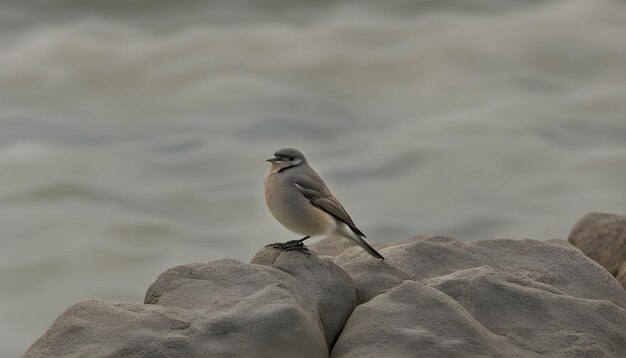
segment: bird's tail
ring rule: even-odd
[[[370,245],[366,242],[364,238],[359,235],[346,225],[341,230],[345,236],[355,242],[360,246],[372,256],[379,259],[384,260],[384,257],[379,253]]]
[[[371,255],[376,258],[383,260],[384,260],[384,257],[379,253],[361,237],[357,235],[353,235],[357,238],[353,238],[353,240],[369,253]]]

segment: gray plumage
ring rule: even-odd
[[[268,161],[272,164],[265,181],[265,195],[267,204],[273,216],[284,226],[291,231],[308,236],[315,236],[335,234],[351,239],[362,247],[373,256],[380,259],[385,259],[364,240],[365,236],[361,230],[357,228],[350,216],[340,203],[332,194],[322,179],[309,165],[305,157],[300,151],[290,148],[286,148],[277,151]]]

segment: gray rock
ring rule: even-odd
[[[144,303],[149,304],[156,304],[198,310],[220,310],[227,306],[231,306],[235,304],[243,297],[252,295],[267,287],[281,282],[294,283],[294,278],[284,272],[257,265],[249,265],[234,259],[222,259],[208,263],[194,263],[175,267],[162,273],[147,291]]]
[[[547,243],[534,240],[524,240],[502,239],[477,241],[465,244],[449,237],[437,236],[418,236],[401,244],[386,247],[380,251],[386,257],[385,264],[394,267],[383,270],[380,274],[386,276],[390,270],[395,269],[406,274],[410,279],[418,281],[434,277],[443,276],[461,270],[488,265],[497,269],[539,282],[548,284],[568,294],[583,298],[608,300],[626,309],[626,295],[623,291],[603,268],[591,260],[574,247]],[[369,290],[363,283],[362,276],[367,275],[368,282],[377,282],[377,278],[371,276],[379,274],[376,261],[360,255],[355,256],[351,249],[333,259],[338,265],[348,271],[354,279],[358,291]],[[395,273],[396,277],[401,278],[401,274]]]
[[[199,356],[205,345],[190,339],[195,330],[191,323],[198,317],[192,312],[182,309],[131,303],[116,303],[93,299],[79,302],[67,309],[54,323],[44,336],[35,342],[25,354],[24,358],[39,357],[171,357]]]
[[[280,252],[271,248],[262,248],[249,264],[232,259],[178,266],[164,272],[149,288],[144,303],[114,303],[97,300],[80,301],[62,314],[45,334],[30,347],[25,357],[329,357],[329,348],[333,357],[471,357],[475,356],[526,357],[617,357],[626,352],[626,292],[607,271],[576,248],[561,241],[508,240],[502,239],[462,243],[449,237],[420,236],[380,249],[386,260],[375,260],[359,247],[347,247],[341,242],[325,242],[328,256],[309,255],[296,251]]]
[[[290,297],[279,289],[269,289],[242,301],[237,307],[230,307],[220,311],[207,312],[155,305],[145,305],[134,303],[114,303],[97,300],[90,300],[77,303],[62,314],[43,337],[34,343],[26,353],[25,357],[202,357],[291,357],[304,355],[308,357],[328,357],[328,351],[316,317],[300,307],[294,296]]]
[[[359,250],[355,250],[360,246],[348,239],[343,237],[333,235],[319,241],[310,245],[309,249],[319,255],[335,257],[349,250],[356,255],[366,253],[362,256],[367,258],[368,254],[363,249]],[[371,246],[378,250],[388,246],[387,244],[378,243],[372,242]]]
[[[423,281],[424,284],[437,289],[456,301],[487,330],[509,338],[505,356],[512,356],[520,351],[524,352],[523,356],[557,355],[567,357],[582,357],[605,356],[617,357],[626,352],[626,310],[604,300],[592,300],[569,295],[548,284],[536,281],[531,278],[507,273],[488,266],[483,266],[453,273],[449,275]]]
[[[258,252],[252,260],[252,263],[266,265],[286,273],[297,279],[302,297],[309,301],[312,307],[316,307],[319,311],[320,318],[324,329],[326,339],[329,345],[333,342],[341,331],[346,321],[356,305],[356,291],[353,281],[349,275],[329,259],[321,258],[316,255],[291,254],[287,252],[282,252],[276,255],[266,253],[278,251],[267,247]]]
[[[405,281],[410,279],[409,275],[393,265],[389,260],[381,260],[365,257],[364,258],[343,263],[342,267],[353,279],[357,287],[357,299],[359,303],[366,302],[387,289],[395,287]]]
[[[412,356],[447,357],[486,356],[533,357],[542,355],[568,357],[617,356],[626,351],[626,293],[608,272],[577,249],[561,242],[548,243],[531,240],[485,240],[465,244],[448,237],[420,236],[380,250],[387,259],[383,262],[371,260],[348,249],[333,260],[354,278],[360,304],[353,312],[332,351],[331,357],[389,356],[393,357]]]
[[[571,231],[569,237],[569,242],[575,246],[592,259],[597,262],[613,275],[617,275],[619,267],[626,259],[626,215],[618,215],[603,213],[590,213],[581,218],[575,225]]]
[[[545,240],[544,242],[549,244],[560,245],[568,247],[568,246],[572,246],[567,240],[557,239],[552,239],[548,240]]]
[[[460,305],[447,295],[436,289],[428,287],[414,281],[405,281],[396,287],[357,307],[348,321],[332,352],[332,357],[358,358],[363,357],[470,357],[474,356],[493,357],[521,357],[523,353],[509,344],[506,338],[488,330]]]
[[[319,255],[332,256],[336,256],[340,254],[344,251],[349,248],[359,246],[352,241],[348,239],[336,236],[330,236],[308,246],[310,250],[314,252]]]
[[[626,289],[626,260],[620,267],[619,271],[616,277],[616,280],[621,284],[624,289]]]
[[[38,340],[27,352],[28,357],[78,356],[101,357],[314,357],[328,357],[330,344],[338,334],[355,305],[355,290],[351,278],[333,263],[313,255],[305,255],[299,252],[282,252],[276,255],[263,249],[265,259],[274,257],[271,265],[247,264],[231,259],[224,259],[205,264],[199,263],[180,266],[165,271],[148,290],[144,304],[115,304],[96,300],[79,303],[62,314],[43,337]]]

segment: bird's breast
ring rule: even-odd
[[[293,182],[280,173],[269,173],[265,181],[265,195],[267,206],[274,217],[284,226],[291,231],[304,235],[325,235],[334,230],[336,223],[335,219],[330,215],[314,206],[302,195]]]

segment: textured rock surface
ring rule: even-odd
[[[309,248],[314,252],[319,255],[332,256],[336,256],[350,247],[355,247],[359,245],[350,240],[343,238],[335,236],[331,236],[315,243],[310,245]]]
[[[179,266],[164,272],[148,290],[144,304],[87,300],[73,305],[57,319],[45,335],[32,345],[25,357],[329,357],[355,357],[486,357],[621,357],[626,351],[626,293],[607,271],[576,248],[561,241],[541,242],[530,240],[484,240],[465,244],[449,237],[421,236],[382,248],[386,261],[374,259],[359,247],[353,247],[340,238],[325,239],[311,247],[327,256],[307,255],[297,251],[279,252],[270,248],[262,248],[249,265],[233,259]]]
[[[198,317],[192,312],[187,310],[134,303],[116,303],[99,300],[86,300],[77,303],[66,310],[54,323],[45,335],[35,342],[24,356],[25,358],[34,357],[171,357],[200,356],[206,347],[202,341],[189,339],[195,334],[191,323]]]
[[[356,291],[353,281],[349,275],[330,260],[313,255],[303,255],[295,260],[293,255],[280,254],[276,255],[268,255],[264,253],[275,253],[276,249],[271,249],[266,247],[258,252],[252,260],[252,263],[270,266],[283,272],[289,273],[292,277],[297,278],[302,297],[309,301],[311,305],[319,310],[320,318],[323,325],[327,342],[331,344],[341,331],[346,321],[356,305]],[[271,256],[275,258],[268,260]]]
[[[617,275],[620,265],[626,261],[626,215],[619,215],[603,213],[590,213],[581,218],[575,225],[571,231],[569,237],[569,242],[578,248],[588,256],[600,264],[613,275]]]
[[[486,240],[465,244],[448,237],[418,237],[380,250],[387,259],[383,262],[370,259],[353,248],[345,250],[333,259],[355,279],[360,305],[355,309],[333,349],[332,357],[390,356],[397,357],[416,355],[434,357],[497,356],[515,357],[556,356],[570,357],[619,356],[626,351],[626,294],[608,272],[573,247],[560,243],[552,244],[529,240]]]
[[[76,355],[85,356],[128,357],[132,356],[161,357],[302,357],[327,357],[330,345],[341,329],[355,305],[355,290],[351,278],[333,263],[315,256],[293,251],[279,253],[272,249],[263,249],[259,256],[268,261],[257,264],[245,264],[237,260],[225,259],[205,264],[199,263],[180,266],[165,271],[148,290],[144,304],[114,304],[95,300],[79,303],[63,313],[46,334],[29,349],[27,357]]]
[[[522,353],[509,348],[506,338],[489,331],[460,305],[442,292],[414,281],[405,282],[359,306],[352,315],[332,353],[333,357],[463,357],[480,355],[490,357],[510,357]]]
[[[417,281],[445,275],[458,271],[487,265],[499,270],[542,283],[553,286],[567,294],[584,298],[610,300],[621,307],[626,307],[626,294],[606,272],[603,268],[588,258],[574,247],[531,240],[519,240],[503,239],[478,241],[465,244],[452,238],[439,236],[419,236],[400,244],[381,249],[387,259],[383,262],[376,260],[369,260],[366,253],[359,252],[358,247],[348,249],[334,258],[335,262],[345,270],[355,281],[358,292],[389,288],[391,280],[400,281],[407,277]]]
[[[338,236],[330,236],[312,244],[309,247],[310,250],[314,252],[318,255],[329,256],[336,256],[340,254],[346,250],[353,247],[358,247],[358,245],[352,241],[348,239]],[[390,245],[386,244],[378,243],[374,242],[369,243],[377,250],[379,250]],[[355,252],[359,252],[358,250]]]
[[[626,260],[620,267],[619,271],[616,277],[616,279],[622,286],[622,287],[626,289]]]

